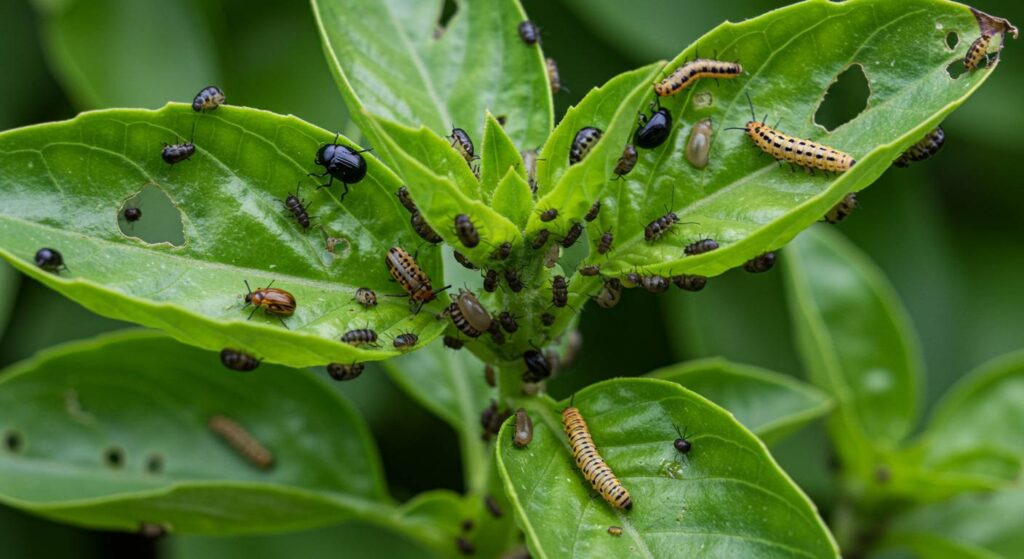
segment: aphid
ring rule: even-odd
[[[601,137],[603,133],[600,129],[593,127],[584,127],[577,132],[572,143],[569,153],[569,164],[572,165],[581,162]]]
[[[505,269],[504,272],[505,279],[512,291],[518,293],[525,287],[519,275],[515,270],[509,269]]]
[[[563,248],[570,248],[579,238],[583,232],[584,228],[582,222],[577,222],[572,225],[563,238],[560,243]]]
[[[613,234],[610,232],[604,232],[600,238],[597,246],[597,250],[599,254],[605,254],[611,250],[613,242]]]
[[[468,539],[464,537],[460,536],[456,538],[456,546],[460,553],[464,555],[473,555],[475,552],[475,547],[473,543]]]
[[[709,162],[709,154],[711,143],[711,138],[713,133],[712,120],[708,118],[698,122],[691,128],[691,132],[685,150],[685,156],[691,165],[699,169],[705,168]]]
[[[467,519],[463,520],[461,524],[461,528],[464,532],[468,532],[472,531],[475,526],[475,524],[472,519]]]
[[[594,443],[586,423],[578,409],[571,405],[562,411],[562,421],[577,465],[586,479],[592,486],[609,504],[628,511],[633,507],[629,492],[622,485],[600,455]]]
[[[553,58],[547,57],[545,63],[549,80],[552,95],[558,94],[561,90],[562,86],[559,72],[557,64]]]
[[[672,124],[672,115],[668,109],[660,106],[649,116],[640,113],[638,121],[638,127],[634,135],[634,144],[638,147],[646,149],[652,149],[657,147],[664,143],[668,138],[671,132]],[[654,104],[650,109],[654,110]]]
[[[503,260],[507,259],[510,255],[513,247],[512,243],[507,241],[499,245],[497,249],[491,253],[491,258],[499,260]]]
[[[543,265],[547,268],[553,268],[557,264],[561,254],[561,249],[559,244],[555,243],[550,246],[544,255],[543,260]]]
[[[503,329],[510,334],[515,333],[518,329],[518,324],[516,318],[508,311],[502,311],[498,316],[498,321]]]
[[[466,268],[470,270],[476,270],[479,268],[474,264],[464,255],[458,251],[453,251],[453,255],[456,261]]]
[[[671,285],[669,279],[663,276],[657,275],[641,276],[640,278],[639,285],[645,290],[650,293],[658,294],[667,291]]]
[[[328,374],[336,381],[348,381],[359,377],[363,372],[366,366],[362,363],[354,363],[350,364],[336,363],[331,363],[327,365]]]
[[[512,415],[508,409],[499,411],[496,401],[492,399],[490,405],[482,411],[480,418],[480,423],[483,430],[483,439],[488,440],[500,430],[502,423]]]
[[[472,141],[468,134],[464,129],[453,127],[449,138],[451,146],[470,164],[476,158],[474,146]]]
[[[473,248],[479,245],[480,239],[479,234],[468,215],[464,214],[458,214],[454,220],[455,233],[464,246],[468,248]]]
[[[518,408],[515,413],[515,420],[513,436],[513,441],[516,446],[520,448],[524,448],[532,441],[533,433],[533,423],[528,413],[522,408]]]
[[[692,448],[692,443],[687,439],[685,434],[679,430],[677,425],[673,424],[677,433],[678,437],[672,444],[679,453],[684,455],[690,452]]]
[[[298,197],[301,183],[298,183],[294,194],[289,193],[283,202],[287,210],[291,212],[297,221],[304,230],[310,228],[310,220],[305,202]]]
[[[976,70],[980,65],[982,59],[988,60],[989,56],[988,51],[990,43],[994,35],[986,33],[982,33],[969,47],[963,61],[965,68],[969,71]]]
[[[776,255],[774,252],[766,252],[747,261],[743,266],[744,270],[750,273],[760,273],[768,271],[775,265]]]
[[[225,367],[232,370],[245,372],[254,370],[261,364],[262,360],[240,351],[227,348],[223,348],[220,353],[220,360]]]
[[[486,292],[492,293],[496,291],[498,286],[498,282],[499,278],[497,270],[491,269],[485,272],[483,283],[483,287]]]
[[[55,249],[49,248],[41,248],[35,254],[34,259],[36,266],[48,272],[57,273],[62,269],[66,269],[63,258],[60,252]]]
[[[450,304],[448,312],[453,323],[461,332],[471,337],[478,337],[484,332],[490,330],[493,320],[487,309],[483,306],[472,292],[461,288],[454,301]]]
[[[124,219],[128,222],[135,222],[142,218],[142,210],[137,207],[126,207],[123,212]]]
[[[712,251],[720,247],[716,240],[709,238],[703,238],[691,243],[684,248],[684,253],[688,255],[696,255]]]
[[[343,183],[344,189],[338,202],[342,202],[349,191],[349,186],[359,182],[364,178],[367,172],[367,167],[365,159],[361,154],[371,149],[356,150],[348,146],[336,143],[340,135],[337,135],[332,143],[321,146],[317,152],[314,160],[315,164],[324,167],[325,173],[309,173],[309,176],[322,177],[329,176],[329,182],[321,185],[317,188],[331,187],[335,178]]]
[[[489,332],[491,339],[492,343],[496,345],[503,345],[506,341],[505,337],[500,328],[498,322],[494,322]]]
[[[926,160],[935,155],[943,147],[945,139],[944,131],[940,125],[929,132],[919,141],[904,152],[893,164],[898,167],[908,167],[911,162],[918,162]]]
[[[696,292],[702,290],[706,285],[707,281],[707,277],[698,275],[681,275],[672,277],[672,282],[679,288],[683,290]]]
[[[595,276],[600,274],[600,265],[586,265],[579,268],[579,274],[588,277]]]
[[[400,187],[396,193],[401,204],[411,213],[417,213],[420,211],[410,195],[407,186],[404,185]]]
[[[202,112],[215,110],[226,101],[225,95],[221,89],[215,86],[208,86],[199,91],[194,98],[192,105],[193,110],[197,112]]]
[[[618,526],[609,526],[607,531],[611,536],[616,537],[620,537],[623,533],[623,528]]]
[[[647,225],[644,230],[645,240],[649,242],[653,242],[665,234],[674,225],[680,222],[678,215],[673,212],[669,212],[664,215],[659,217]]]
[[[531,45],[537,44],[540,40],[540,28],[531,21],[527,20],[519,24],[518,29],[519,38],[526,44]]]
[[[356,290],[354,297],[357,302],[364,307],[368,308],[377,306],[378,302],[376,293],[371,288],[361,287]]]
[[[825,214],[824,218],[828,223],[835,224],[840,222],[850,215],[857,206],[857,200],[856,193],[848,193],[845,197]]]
[[[659,96],[670,96],[678,93],[696,81],[703,78],[722,79],[733,79],[742,73],[742,66],[738,63],[699,58],[682,65],[661,81],[654,85],[655,92]]]
[[[487,494],[484,499],[485,505],[491,515],[496,518],[499,518],[503,516],[503,512],[498,503],[496,499],[493,495]]]
[[[274,459],[270,451],[265,447],[240,425],[229,418],[222,415],[215,415],[208,421],[208,428],[222,438],[234,450],[257,468],[266,470],[272,467]]]
[[[395,337],[393,341],[393,345],[396,349],[403,350],[407,350],[416,346],[419,340],[418,335],[414,333],[402,333]]]
[[[411,228],[425,241],[429,243],[436,244],[441,243],[443,239],[426,221],[420,212],[416,211],[411,214],[410,219]]]
[[[496,373],[494,367],[488,364],[484,367],[484,376],[486,384],[492,388],[496,387]]]
[[[554,314],[546,312],[541,315],[540,319],[542,324],[546,327],[551,327],[554,323],[556,318]]]
[[[357,329],[351,330],[342,335],[340,339],[342,342],[357,346],[370,345],[375,346],[379,337],[375,330],[368,328]]]
[[[565,277],[560,275],[555,275],[552,280],[552,304],[556,307],[561,308],[566,306],[568,302],[568,283]]]
[[[540,214],[540,220],[543,222],[549,222],[557,218],[559,211],[555,208],[551,208],[544,211]]]
[[[541,229],[536,235],[531,243],[531,248],[535,250],[540,248],[544,246],[547,242],[549,238],[550,232],[546,229]]]
[[[443,342],[444,346],[450,349],[457,350],[464,348],[464,343],[461,339],[446,334],[443,338]]]
[[[845,172],[855,165],[856,160],[850,155],[827,146],[808,140],[792,137],[767,126],[766,122],[757,122],[752,103],[749,98],[752,120],[747,122],[743,128],[729,128],[745,131],[757,147],[777,160],[807,168],[839,173]]]
[[[391,247],[386,256],[386,264],[393,279],[400,284],[412,300],[416,301],[421,305],[434,300],[438,292],[448,288],[448,286],[437,291],[432,290],[431,280],[410,254],[400,247]]]
[[[294,312],[297,304],[293,295],[281,289],[271,287],[273,281],[264,288],[259,288],[254,291],[250,288],[248,282],[244,280],[248,293],[244,296],[245,303],[244,308],[252,304],[254,308],[248,319],[252,318],[256,311],[263,308],[266,313],[277,316],[284,326],[283,317],[291,316]]]
[[[638,160],[638,154],[634,145],[630,144],[627,144],[624,149],[623,153],[620,157],[615,168],[614,172],[617,178],[619,178],[630,172],[635,166]]]
[[[179,144],[166,144],[162,150],[161,155],[162,159],[167,163],[172,165],[189,159],[195,152],[195,145],[191,142]]]
[[[599,307],[609,309],[615,307],[619,302],[621,298],[621,292],[622,286],[620,281],[616,278],[611,278],[605,282],[601,290],[596,297],[595,300]]]
[[[584,217],[585,221],[590,222],[594,221],[598,216],[600,212],[601,208],[601,200],[596,200],[589,211]]]
[[[524,352],[522,357],[527,369],[523,375],[523,381],[531,383],[539,382],[551,376],[551,365],[547,358],[539,351],[530,349]]]

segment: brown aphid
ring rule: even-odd
[[[418,207],[412,199],[409,193],[407,186],[403,185],[397,190],[396,194],[401,204],[411,213],[418,213],[419,211]]]
[[[502,311],[498,316],[498,321],[503,329],[507,332],[511,334],[515,333],[518,329],[518,323],[515,317],[508,311]]]
[[[565,277],[560,275],[555,275],[552,280],[552,304],[556,307],[560,308],[565,307],[568,303],[568,283]]]
[[[744,270],[750,273],[762,273],[768,271],[775,265],[776,257],[775,252],[766,252],[747,261],[743,266]]]
[[[363,372],[366,366],[362,363],[353,363],[349,364],[337,363],[331,363],[327,365],[327,371],[330,377],[337,381],[348,381],[359,377]]]
[[[354,297],[359,304],[366,308],[370,308],[378,305],[377,295],[371,288],[361,287],[356,290]]]
[[[918,162],[926,160],[930,158],[940,151],[944,144],[945,138],[944,130],[939,126],[929,132],[919,141],[904,152],[893,164],[898,167],[908,167],[911,162]]]
[[[265,471],[273,466],[274,458],[270,451],[265,447],[240,425],[229,418],[222,415],[214,415],[208,422],[209,429],[224,440],[234,450],[254,466]]]
[[[623,528],[618,526],[609,526],[607,531],[611,536],[616,537],[620,537],[623,533]]]
[[[458,251],[453,251],[453,255],[456,261],[464,267],[470,270],[476,270],[479,268],[474,264],[464,255]]]
[[[442,237],[427,223],[425,219],[418,210],[410,215],[410,224],[414,231],[425,241],[432,244],[437,244],[443,241]]]
[[[491,258],[498,260],[503,260],[507,259],[510,255],[513,247],[512,243],[507,241],[499,245],[497,249],[490,254]]]
[[[976,40],[972,42],[968,49],[963,61],[965,68],[969,71],[973,71],[980,67],[981,61],[989,59],[989,47],[994,35],[987,33],[982,33]]]
[[[512,291],[518,293],[525,287],[519,275],[519,273],[511,269],[504,269],[504,275],[507,283]]]
[[[607,231],[602,234],[600,238],[597,246],[597,250],[599,254],[605,254],[611,250],[614,238],[612,232]]]
[[[458,214],[454,220],[454,226],[456,234],[462,244],[468,248],[473,248],[479,245],[480,239],[479,234],[468,215],[464,214]]]
[[[672,277],[672,282],[680,289],[694,292],[702,290],[706,285],[707,281],[707,277],[698,275],[680,275]]]
[[[553,325],[556,319],[555,315],[548,312],[546,312],[541,314],[540,318],[541,322],[545,327],[549,327]]]
[[[599,215],[601,208],[601,200],[596,200],[593,204],[588,212],[584,217],[586,222],[591,222],[595,220]]]
[[[498,286],[499,276],[497,270],[491,269],[485,272],[483,283],[483,287],[486,292],[492,293],[496,291]]]
[[[600,274],[600,265],[586,265],[579,268],[579,274],[583,276],[590,277],[595,276]]]
[[[453,128],[449,137],[451,145],[465,160],[469,165],[476,157],[473,143],[466,131],[460,128]]]
[[[502,423],[512,415],[508,409],[499,411],[497,404],[495,400],[491,400],[490,405],[482,411],[480,418],[480,423],[483,430],[483,439],[488,440],[493,436],[499,432]]]
[[[584,127],[577,132],[572,143],[569,153],[569,164],[572,165],[581,162],[583,159],[591,150],[601,137],[603,133],[600,129],[593,127]]]
[[[543,222],[549,222],[557,218],[559,211],[555,208],[550,208],[540,213],[540,220]]]
[[[294,312],[297,305],[295,298],[288,292],[281,289],[271,287],[273,281],[264,288],[251,289],[248,283],[246,279],[244,282],[248,291],[244,298],[245,302],[244,308],[250,305],[255,306],[248,319],[252,318],[256,311],[262,308],[266,313],[277,316],[284,326],[283,317],[291,316]]]
[[[443,342],[444,346],[450,349],[456,350],[460,350],[464,347],[464,343],[461,339],[446,334],[443,338]]]
[[[563,238],[560,243],[563,248],[570,248],[579,238],[583,232],[584,228],[582,222],[577,222],[572,225]]]
[[[492,388],[496,387],[496,371],[491,365],[487,364],[484,369],[484,376],[486,384]]]
[[[378,335],[375,330],[367,328],[350,330],[341,336],[340,340],[345,343],[356,346],[364,346],[362,345],[376,346],[378,339]]]
[[[635,166],[638,160],[638,154],[635,146],[631,144],[627,144],[624,149],[623,153],[620,157],[615,168],[614,172],[617,178],[620,178],[630,172]]]
[[[258,359],[246,353],[228,348],[223,348],[220,353],[220,359],[222,363],[226,368],[237,371],[246,372],[256,369],[261,363],[263,359]]]
[[[402,333],[396,336],[393,341],[393,345],[396,349],[403,351],[411,349],[417,345],[419,339],[417,334],[409,332],[410,333]]]
[[[670,230],[670,228],[680,221],[678,216],[673,212],[669,212],[664,215],[657,218],[646,226],[644,232],[646,241],[652,242],[658,239]]]
[[[640,278],[639,285],[645,290],[650,293],[658,294],[667,291],[671,285],[669,279],[663,276],[657,275],[652,275],[648,276],[643,276]]]
[[[552,57],[546,57],[545,62],[552,95],[558,94],[561,90],[562,86],[560,78],[560,74],[558,68],[557,63]]]
[[[487,494],[484,499],[485,505],[491,515],[496,518],[499,518],[503,516],[503,512],[498,503],[496,499],[493,495]]]
[[[546,229],[541,229],[536,235],[531,243],[531,248],[535,250],[542,248],[547,242],[551,233]]]
[[[684,253],[688,255],[699,255],[719,248],[719,244],[714,240],[710,238],[703,238],[705,239],[700,239],[691,243],[684,248]]]
[[[528,413],[522,408],[518,408],[515,413],[515,421],[513,435],[513,441],[516,446],[520,448],[524,448],[532,441],[533,433],[533,423]]]
[[[433,291],[430,279],[410,254],[400,247],[391,247],[386,256],[386,264],[390,274],[402,287],[410,297],[421,305],[434,300],[437,292]]]
[[[611,278],[605,282],[601,290],[595,298],[596,303],[601,307],[607,309],[615,307],[619,302],[621,298],[622,283],[616,278]]]
[[[299,190],[302,183],[298,183],[294,194],[289,193],[283,202],[287,210],[292,213],[296,220],[304,230],[310,228],[311,221],[307,211],[307,207],[305,201],[299,198]]]
[[[459,293],[449,307],[449,315],[454,325],[462,332],[471,337],[479,337],[482,333],[491,329],[493,320],[490,314],[471,291],[460,288]]]

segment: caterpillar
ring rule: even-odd
[[[909,148],[895,160],[893,164],[898,167],[908,167],[911,162],[918,162],[926,160],[933,156],[943,147],[945,139],[944,131],[940,125],[934,129],[930,131],[920,140]]]
[[[223,439],[238,453],[256,467],[264,470],[268,469],[273,465],[274,459],[270,451],[259,442],[252,435],[236,422],[222,415],[216,415],[210,418],[208,425],[211,430]]]
[[[963,61],[964,66],[969,72],[977,69],[983,59],[988,60],[989,56],[988,51],[990,43],[994,35],[986,33],[982,33],[969,47]]]
[[[809,140],[793,137],[769,127],[764,121],[757,122],[752,103],[748,95],[752,119],[742,128],[728,128],[732,130],[744,130],[758,148],[778,160],[810,169],[817,169],[839,173],[849,170],[857,162],[852,156],[835,149]]]
[[[738,63],[698,58],[682,65],[661,81],[654,85],[654,89],[657,95],[662,97],[674,95],[685,89],[700,78],[725,79],[735,78],[742,73],[742,66]]]
[[[609,504],[625,510],[631,510],[633,505],[629,492],[622,485],[600,455],[593,441],[586,423],[578,409],[571,405],[562,411],[562,420],[577,465],[582,472],[584,476]]]

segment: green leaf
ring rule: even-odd
[[[922,559],[943,559],[966,558],[989,559],[1019,557],[1020,551],[1024,546],[1024,492],[1018,487],[995,493],[966,495],[949,502],[941,503],[915,509],[896,517],[887,527],[880,548],[906,548]]]
[[[510,169],[500,181],[492,199],[492,207],[500,209],[501,213],[519,228],[524,230],[533,205],[532,194],[528,182],[514,169]]]
[[[573,402],[588,423],[598,449],[632,496],[632,511],[615,509],[594,494],[573,461],[557,410],[566,405],[541,397],[521,402],[530,412],[534,426],[532,442],[523,450],[512,445],[509,422],[499,436],[499,468],[533,557],[557,557],[780,556],[838,557],[833,540],[808,499],[776,465],[762,443],[727,412],[677,384],[653,379],[617,379],[593,385],[575,394]],[[690,426],[692,450],[682,458],[675,449],[673,423]],[[606,531],[610,525],[623,527],[624,534],[617,539]]]
[[[505,209],[500,205],[493,202],[493,197],[500,180],[505,177],[510,169],[514,169],[522,178],[526,179],[526,170],[521,157],[514,144],[494,117],[488,113],[485,125],[480,154],[480,184],[485,198],[494,208],[501,210]]]
[[[14,305],[20,280],[20,276],[15,269],[5,263],[0,263],[0,338],[2,338],[12,309]]]
[[[820,0],[798,3],[737,24],[725,23],[702,37],[655,76],[655,81],[697,54],[717,52],[717,59],[741,61],[744,74],[717,86],[709,80],[701,80],[678,95],[660,100],[673,115],[675,124],[667,143],[653,150],[642,150],[636,167],[618,184],[607,181],[602,199],[610,209],[590,231],[612,230],[616,244],[602,264],[602,272],[618,276],[641,267],[645,273],[716,275],[766,251],[778,249],[820,218],[849,192],[865,188],[886,171],[895,158],[968,98],[992,73],[987,69],[951,79],[945,68],[963,57],[968,44],[978,35],[978,25],[968,6],[937,0],[914,0],[896,3],[885,0],[851,0],[837,3]],[[765,158],[743,133],[723,128],[740,127],[751,118],[746,97],[749,93],[757,110],[770,113],[785,133],[820,142],[851,154],[858,161],[851,171],[838,175],[796,173]],[[833,80],[853,64],[862,64],[872,92],[864,111],[830,133],[814,122],[815,112]],[[691,166],[682,155],[693,123],[711,117],[715,128],[711,150],[711,164],[702,171]],[[669,234],[654,242],[644,241],[644,226],[671,209],[681,220]],[[701,238],[714,238],[722,248],[697,256],[685,256],[682,247]],[[623,114],[646,110],[655,93],[651,91],[619,109]],[[962,39],[956,50],[946,48],[945,35],[957,31]],[[605,129],[606,137],[621,138],[617,125]],[[623,147],[616,138],[608,149],[617,152]],[[549,160],[565,158],[565,151],[549,154]]]
[[[649,376],[677,383],[709,399],[730,412],[745,426],[767,444],[772,444],[817,418],[824,416],[831,408],[831,400],[819,391],[788,376],[759,368],[730,362],[721,358],[709,358],[674,365],[654,371]]]
[[[444,29],[437,27],[444,3],[419,1],[381,2],[374,0],[312,0],[312,4],[329,63],[349,110],[376,147],[382,140],[369,125],[369,113],[409,126],[425,126],[436,133],[447,132],[453,125],[467,130],[473,139],[482,137],[485,110],[507,119],[505,130],[520,149],[533,149],[543,144],[552,127],[553,107],[543,59],[539,47],[526,45],[518,38],[517,26],[526,18],[517,0],[469,1],[456,3],[457,11]]]
[[[339,186],[315,191],[317,181],[304,176],[323,169],[312,162],[319,145],[334,140],[334,135],[293,118],[251,109],[223,107],[200,118],[188,106],[171,105],[157,111],[117,110],[85,113],[70,121],[29,127],[0,134],[0,194],[6,202],[0,210],[0,254],[21,271],[97,313],[165,330],[180,341],[209,349],[236,348],[273,362],[299,366],[381,359],[398,353],[389,347],[391,336],[412,330],[426,344],[444,328],[431,315],[438,303],[413,316],[404,298],[380,297],[380,305],[367,311],[353,300],[354,289],[368,286],[382,295],[403,293],[391,280],[383,260],[390,245],[414,247],[420,244],[394,194],[400,184],[396,176],[367,153],[368,176],[353,186],[343,205],[338,203]],[[118,226],[122,204],[147,185],[160,189],[178,210],[185,245],[149,244],[126,234]],[[255,288],[273,284],[294,294],[298,308],[285,327],[262,311],[247,322],[244,279]],[[172,167],[160,160],[160,143],[191,136],[195,124],[196,155]],[[320,226],[304,232],[281,202],[302,183],[300,194],[311,206],[310,214]],[[43,246],[60,250],[69,269],[59,275],[43,272],[32,264],[33,254]],[[374,328],[383,339],[382,348],[358,348],[338,341],[348,329]],[[440,277],[439,251],[424,246],[417,258],[431,277]],[[328,235],[341,240],[331,254],[327,247]]]
[[[57,520],[97,528],[136,530],[141,522],[166,524],[175,532],[205,534],[245,533],[309,528],[358,516],[385,518],[391,509],[378,457],[366,426],[346,402],[310,373],[264,364],[253,373],[241,374],[222,368],[216,354],[185,346],[157,333],[134,331],[63,346],[5,370],[0,377],[0,423],[8,442],[13,435],[19,440],[14,452],[9,441],[0,455],[0,499],[6,504]],[[273,467],[263,471],[242,458],[209,429],[208,422],[217,414],[237,422],[273,454]],[[114,448],[122,456],[116,464],[108,458]]]
[[[918,409],[922,366],[913,329],[897,295],[880,270],[862,253],[838,234],[823,226],[806,231],[789,246],[784,259],[790,310],[800,355],[810,380],[834,399],[837,407],[831,421],[832,438],[843,460],[864,475],[873,467],[873,450],[883,451],[895,448],[913,428]]]

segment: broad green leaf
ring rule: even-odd
[[[617,379],[593,385],[575,394],[573,402],[587,421],[597,448],[632,496],[632,511],[617,510],[595,495],[574,463],[558,410],[569,404],[540,397],[524,401],[534,423],[533,441],[522,450],[511,443],[509,422],[499,436],[499,467],[533,557],[666,557],[687,556],[726,557],[836,557],[839,552],[812,504],[777,466],[761,442],[726,411],[674,383],[652,379]],[[692,450],[683,457],[675,450],[673,423],[690,426]],[[623,536],[614,538],[607,532],[610,525],[623,527]]]
[[[38,2],[42,16],[44,41],[52,67],[77,105],[84,108],[100,108],[128,106],[160,107],[170,99],[189,100],[203,86],[220,81],[214,37],[205,19],[199,2],[140,2],[132,0],[69,0],[56,5]]]
[[[832,437],[843,460],[864,475],[871,466],[873,450],[883,451],[896,447],[912,429],[918,412],[922,366],[913,329],[897,295],[880,270],[862,253],[837,233],[825,227],[817,227],[807,231],[788,247],[783,262],[786,273],[789,307],[799,351],[809,379],[833,398],[837,406],[832,418]]]
[[[157,111],[116,110],[85,113],[72,120],[0,133],[0,194],[6,202],[0,210],[0,254],[18,269],[99,314],[162,329],[183,342],[210,349],[236,348],[273,362],[302,366],[380,359],[396,354],[389,342],[398,333],[413,331],[426,344],[443,329],[432,317],[441,303],[428,305],[418,314],[411,314],[405,298],[380,297],[378,307],[364,310],[352,299],[356,287],[370,287],[382,295],[403,293],[391,280],[384,262],[387,248],[397,245],[412,248],[420,244],[394,194],[400,184],[393,174],[369,154],[364,154],[369,170],[365,179],[353,185],[343,204],[338,203],[341,185],[319,190],[306,173],[323,170],[312,162],[319,145],[334,140],[334,135],[293,118],[251,109],[225,107],[199,118],[187,105],[170,105]],[[118,220],[123,203],[149,184],[163,191],[180,213],[184,245],[148,244],[121,231]],[[295,295],[298,309],[284,324],[260,311],[250,320],[242,296],[246,293],[243,279],[255,288],[273,284]],[[160,159],[160,145],[190,135],[195,125],[196,154],[189,160],[170,167]],[[281,203],[298,182],[316,225],[305,233]],[[40,246],[60,250],[69,269],[57,275],[41,271],[31,261]],[[382,338],[381,348],[358,348],[338,341],[348,329],[374,328]],[[438,251],[424,246],[417,258],[432,277],[440,277]],[[329,236],[339,241],[329,253]]]
[[[516,170],[510,169],[500,181],[492,199],[492,207],[500,209],[501,213],[516,225],[519,229],[524,229],[533,206],[532,194],[528,182]]]
[[[709,358],[679,364],[653,371],[649,376],[677,383],[711,400],[734,415],[736,419],[767,444],[771,444],[827,413],[831,407],[830,399],[821,392],[790,377],[760,368],[730,362],[721,358]]]
[[[0,428],[4,429],[6,445],[0,456],[0,499],[6,504],[57,520],[97,528],[136,530],[142,522],[165,524],[180,533],[221,534],[303,529],[360,516],[386,518],[392,511],[376,451],[366,426],[346,402],[310,373],[264,364],[249,375],[223,369],[217,354],[182,345],[157,333],[134,331],[63,346],[5,370],[0,378]],[[207,426],[215,414],[234,420],[274,455],[271,469],[261,470],[234,451]],[[116,462],[110,459],[110,452],[119,453]]]
[[[908,548],[920,559],[957,559],[962,558],[991,559],[1019,557],[1024,544],[1024,492],[1018,487],[994,493],[966,495],[951,501],[914,509],[897,517],[888,524],[880,548]]]
[[[653,150],[641,150],[638,165],[616,186],[608,174],[603,201],[617,208],[598,226],[615,233],[615,247],[601,267],[605,273],[620,275],[638,268],[650,273],[716,275],[758,254],[779,248],[820,218],[847,193],[865,188],[889,168],[891,161],[968,98],[992,73],[987,69],[951,78],[945,68],[963,57],[968,44],[978,36],[978,23],[967,6],[939,0],[852,0],[841,2],[810,0],[736,24],[725,23],[697,40],[653,78],[660,79],[699,51],[705,55],[716,51],[719,59],[740,61],[744,74],[719,85],[705,79],[660,103],[673,113],[675,124],[667,143]],[[762,155],[742,132],[724,130],[750,121],[747,94],[758,111],[772,114],[771,123],[787,134],[820,142],[851,154],[858,161],[850,171],[837,175],[794,173]],[[862,65],[871,90],[865,111],[829,133],[812,118],[832,80],[853,64]],[[682,155],[693,122],[711,117],[715,128],[711,149],[711,164],[703,170],[695,169]],[[671,209],[682,221],[668,234],[653,242],[644,241],[644,226]],[[719,243],[720,249],[696,256],[685,256],[683,246],[708,236]],[[655,94],[651,91],[620,111],[646,111]],[[945,36],[958,31],[962,40],[955,50],[947,49]],[[619,130],[609,127],[605,134],[615,136]],[[564,157],[564,151],[548,158]]]
[[[480,184],[485,198],[492,206],[500,211],[505,209],[493,200],[499,182],[506,174],[512,168],[525,179],[526,175],[526,170],[519,152],[498,121],[488,112],[479,154]]]
[[[2,338],[7,325],[10,314],[15,302],[15,298],[18,293],[18,288],[20,277],[16,270],[5,263],[0,263],[0,338]]]
[[[482,136],[485,111],[507,118],[505,129],[519,149],[534,149],[543,144],[552,127],[553,109],[546,71],[540,49],[521,42],[516,28],[526,17],[517,0],[471,0],[456,2],[456,12],[444,28],[438,27],[444,1],[406,0],[383,2],[376,0],[311,0],[328,61],[349,111],[376,147],[383,140],[369,124],[369,113],[412,127],[424,126],[440,135],[455,126],[465,129],[475,141]]]

